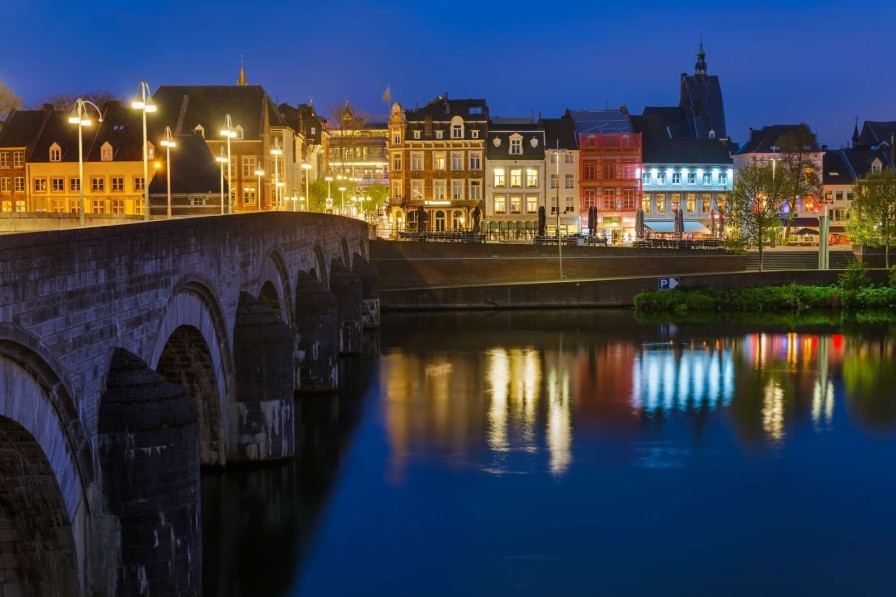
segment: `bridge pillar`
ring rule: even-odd
[[[105,553],[107,561],[117,562],[115,569],[97,571],[94,578],[105,578],[104,594],[127,595],[201,595],[202,550],[200,509],[198,409],[180,387],[167,381],[139,358],[123,349],[115,348],[105,389],[101,398],[98,423],[101,479],[105,516],[95,515],[95,548]],[[110,550],[118,550],[118,557],[108,558]],[[117,518],[117,524],[104,519]]]
[[[236,430],[232,444],[234,453],[229,460],[238,462],[276,460],[294,456],[293,397],[294,383],[292,365],[294,357],[294,334],[292,329],[269,308],[247,293],[242,292],[238,303],[234,333],[235,403],[230,418]]]
[[[358,253],[354,253],[352,264],[352,270],[362,283],[362,325],[364,329],[378,329],[380,325],[379,280],[378,271]]]
[[[330,277],[330,289],[336,297],[339,337],[339,346],[340,354],[347,355],[353,355],[360,354],[362,350],[362,284],[358,276],[346,269],[342,262],[334,259],[331,264]]]
[[[336,297],[311,275],[304,272],[299,272],[296,289],[295,320],[296,330],[295,367],[295,390],[304,393],[327,392],[338,390],[339,333]]]

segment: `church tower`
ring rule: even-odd
[[[236,84],[239,86],[246,86],[247,82],[244,68],[242,55],[240,61],[240,69],[238,79]]]
[[[681,91],[679,107],[683,109],[691,137],[723,139],[728,138],[724,112],[722,93],[718,76],[708,74],[706,59],[706,53],[701,38],[694,75],[681,74]]]
[[[706,54],[703,46],[703,42],[701,37],[699,50],[697,56],[697,62],[695,66],[695,76],[706,76],[707,72],[707,67],[705,59]]]

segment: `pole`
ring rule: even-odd
[[[256,198],[257,204],[257,211],[262,211],[262,204],[263,190],[261,184],[261,174],[256,174],[257,178]]]
[[[166,164],[167,186],[167,214],[168,220],[172,218],[171,186],[171,176],[170,145],[166,145]]]
[[[224,166],[223,162],[219,162],[220,164],[220,191],[221,211],[221,215],[224,215],[225,212],[224,207]]]
[[[145,210],[144,221],[150,221],[150,212],[149,195],[148,191],[149,187],[148,176],[148,152],[147,127],[146,106],[144,105],[142,112],[143,136],[143,154],[144,176],[143,180],[144,188],[144,212]],[[146,89],[141,85],[141,91],[143,94],[143,100],[146,100]]]
[[[84,178],[83,169],[83,150],[82,133],[83,125],[79,122],[78,126],[79,138],[79,203],[80,225],[83,227],[86,221],[84,199],[84,187],[83,182]]]
[[[227,140],[227,168],[228,172],[227,176],[228,184],[228,213],[233,214],[233,198],[234,196],[232,182],[232,169],[231,146],[231,137],[228,133]]]
[[[280,194],[279,179],[279,168],[278,155],[273,153],[274,166],[275,172],[275,202],[279,208],[280,199],[279,194]]]
[[[559,150],[555,150],[554,154],[555,158],[556,182],[556,203],[557,225],[558,249],[559,271],[561,281],[563,279],[562,254],[562,245],[560,223],[560,211],[559,190],[560,186],[559,171]]]

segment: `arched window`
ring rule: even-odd
[[[459,210],[455,210],[452,214],[452,221],[453,229],[457,231],[462,231],[465,227],[465,221],[464,217],[463,212]]]
[[[49,149],[49,162],[61,162],[61,147],[55,142]]]
[[[464,122],[462,118],[458,116],[452,117],[451,126],[451,139],[464,139]]]
[[[437,232],[441,232],[445,231],[446,221],[445,212],[440,210],[435,213],[435,229]]]

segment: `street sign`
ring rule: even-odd
[[[671,277],[667,278],[658,278],[658,290],[670,290],[675,288],[679,286],[679,282],[678,278]]]
[[[327,199],[326,197],[326,206],[328,209],[333,207],[333,199],[328,197]]]

